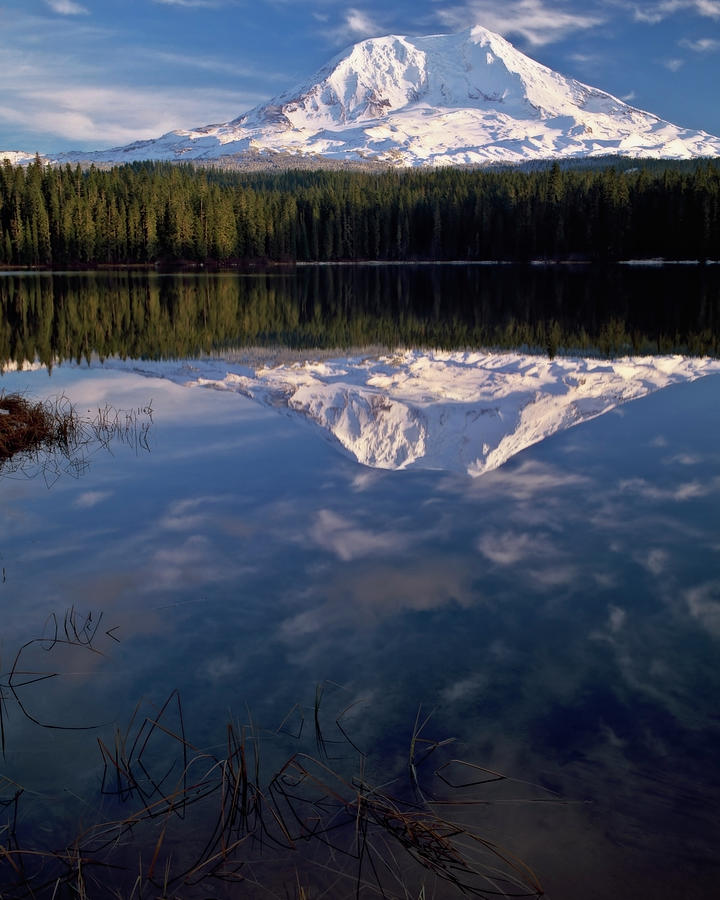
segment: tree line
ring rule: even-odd
[[[635,168],[565,169],[556,164],[543,171],[446,169],[389,171],[378,173],[291,170],[279,173],[242,173],[158,163],[140,163],[104,170],[46,166],[38,159],[27,167],[12,166],[7,160],[0,167],[0,266],[91,266],[101,264],[145,264],[176,260],[230,262],[248,261],[485,260],[582,259],[608,261],[626,258],[711,259],[720,258],[720,163],[705,160],[690,170],[639,165]]]

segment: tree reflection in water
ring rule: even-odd
[[[185,358],[239,347],[342,348],[376,345],[453,349],[476,348],[532,349],[552,355],[560,352],[604,355],[651,354],[720,355],[720,272],[709,266],[676,266],[657,268],[569,266],[369,265],[361,266],[306,266],[251,274],[171,275],[123,272],[1,274],[0,278],[0,366],[37,360],[46,365],[92,357]]]

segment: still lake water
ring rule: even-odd
[[[0,670],[6,750],[0,773],[1,826],[14,821],[16,848],[61,849],[96,822],[125,818],[144,805],[137,796],[114,798],[96,739],[112,749],[116,726],[131,735],[177,691],[182,702],[182,723],[174,698],[141,753],[151,799],[169,795],[184,762],[172,735],[183,729],[193,753],[227,754],[227,722],[253,723],[262,744],[262,785],[299,748],[348,778],[356,773],[356,754],[335,722],[366,755],[364,779],[395,796],[407,791],[408,754],[415,719],[433,713],[421,737],[457,743],[438,748],[418,776],[423,795],[481,803],[440,809],[529,863],[550,898],[713,898],[720,873],[720,744],[718,644],[720,640],[720,383],[717,376],[670,388],[542,442],[477,480],[439,472],[370,470],[345,457],[311,428],[235,394],[183,387],[91,362],[2,375],[0,388],[41,397],[65,392],[81,412],[109,403],[124,410],[153,405],[149,452],[118,443],[92,452],[80,477],[0,479],[2,599]],[[323,317],[278,291],[270,298],[260,275],[262,299],[239,298],[236,276],[148,278],[3,276],[5,305],[26,323],[22,346],[68,358],[110,348],[120,331],[99,345],[97,315],[86,312],[83,351],[64,337],[80,333],[76,283],[90,299],[108,291],[127,342],[139,341],[141,318],[166,322],[158,341],[189,341],[179,323],[210,321],[219,281],[247,314],[248,344],[293,332],[287,344],[305,345]],[[168,897],[250,896],[252,879],[282,897],[299,883],[328,897],[354,896],[355,885],[326,870],[358,871],[358,861],[324,855],[312,842],[295,851],[256,853],[241,889],[211,877],[195,888],[177,881]],[[129,897],[142,851],[147,874],[159,832],[140,828],[118,840],[102,857],[131,871],[87,867],[90,898],[114,888]],[[678,342],[717,342],[717,279],[686,299],[672,326]],[[25,650],[12,680],[8,674],[18,648],[43,634],[47,617],[73,608],[80,626],[89,612],[101,623],[92,643],[102,656],[84,647],[35,643]],[[199,803],[173,819],[157,863],[158,873],[207,842],[208,814]],[[350,303],[348,340],[369,339],[431,319],[424,308],[378,318]],[[619,318],[617,290],[606,310],[593,306],[600,334],[666,341],[670,325]],[[448,295],[467,274],[431,277],[436,298],[433,328],[468,327]],[[432,773],[453,771],[452,784],[479,780],[477,769],[440,767],[452,757],[501,772],[512,781],[452,789]],[[555,315],[515,317],[527,334],[567,323],[556,293],[546,299]],[[581,284],[587,302],[590,276],[542,273],[532,291],[540,299],[544,280],[562,281],[565,304]],[[380,273],[405,297],[426,276],[394,267]],[[425,875],[429,897],[461,896],[451,884]],[[642,297],[659,287],[657,273],[631,273]],[[54,883],[58,868],[27,859],[32,877]],[[256,326],[269,303],[285,324]],[[512,295],[514,286],[492,271],[493,290]],[[20,670],[59,676],[24,685]],[[32,317],[47,324],[43,337],[30,338]],[[353,282],[339,293],[364,298],[366,288]],[[403,896],[397,884],[379,875],[388,896]],[[505,327],[475,314],[476,328]],[[6,862],[0,876],[8,886],[17,878]],[[220,350],[221,328],[202,348]],[[142,318],[135,303],[138,292],[149,298]],[[15,809],[13,782],[26,788]],[[362,895],[373,896],[371,871]],[[242,344],[234,325],[227,342]],[[316,711],[324,738],[315,739]]]

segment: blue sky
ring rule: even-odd
[[[561,72],[608,91],[677,124],[720,135],[720,0],[473,0],[355,0],[355,5],[325,0],[0,0],[0,149],[48,152],[72,149],[97,149],[157,136],[175,127],[190,127],[230,120],[262,101],[303,80],[351,42],[382,34],[424,34],[454,31],[475,23],[501,33],[527,54]]]

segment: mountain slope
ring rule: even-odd
[[[471,164],[612,155],[677,158],[720,155],[720,139],[703,132],[684,129],[630,106],[607,93],[560,74],[520,53],[505,39],[477,25],[457,34],[416,37],[389,36],[362,41],[340,54],[299,88],[288,91],[228,123],[172,132],[152,141],[143,141],[113,150],[56,155],[58,161],[88,160],[110,162],[152,159],[210,160],[238,154],[278,152],[345,160],[373,160],[407,166]]]

